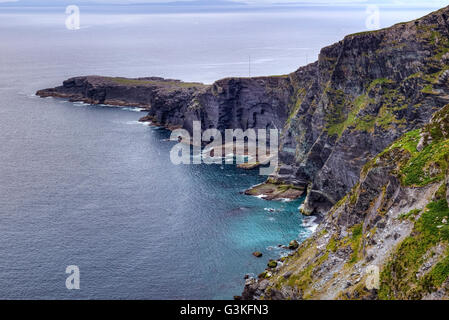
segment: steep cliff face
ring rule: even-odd
[[[289,114],[288,106],[291,92],[288,76],[250,78],[231,78],[219,80],[212,85],[205,85],[198,83],[187,83],[176,80],[157,78],[142,78],[134,79],[91,76],[71,78],[65,81],[62,86],[38,91],[37,95],[44,97],[53,96],[95,104],[102,104],[138,106],[148,109],[148,115],[143,119],[168,128],[182,127],[192,132],[192,121],[201,121],[203,130],[210,128],[216,128],[220,130],[240,128],[244,130],[251,128],[263,129],[276,128],[282,128]]]
[[[269,268],[256,279],[247,280],[243,297],[247,299],[257,298],[272,299],[422,299],[449,298],[449,188],[449,104],[434,115],[431,122],[422,129],[409,132],[391,145],[364,166],[359,181],[349,193],[332,208],[314,235],[300,246],[298,250],[286,258],[280,260],[275,268]],[[373,277],[371,288],[368,280],[373,267],[381,272],[379,282]]]
[[[310,184],[304,212],[308,214],[319,212],[324,213],[353,187],[358,180],[361,167],[371,158],[404,133],[420,127],[428,121],[433,113],[449,102],[448,91],[446,80],[448,41],[448,26],[447,15],[449,10],[446,8],[416,21],[399,24],[384,30],[347,36],[343,41],[322,50],[317,63],[316,75],[308,87],[298,89],[304,93],[297,101],[297,110],[286,126],[283,144],[284,163],[292,165],[279,173],[279,178],[284,179],[292,178]]]
[[[208,87],[199,83],[187,83],[176,80],[164,79],[155,77],[132,79],[95,76],[85,76],[72,78],[64,81],[62,86],[54,88],[39,90],[36,94],[42,97],[46,97],[50,96],[70,99],[73,101],[81,101],[92,104],[104,104],[141,107],[151,111],[152,114],[159,114],[161,118],[161,122],[167,121],[167,126],[177,127],[182,125],[182,111],[188,108],[190,102],[195,94],[208,89]],[[172,120],[170,123],[166,120]]]
[[[279,260],[275,268],[269,268],[256,279],[247,280],[243,294],[243,298],[286,299],[434,299],[449,298],[449,212],[448,203],[449,163],[448,46],[447,7],[421,19],[372,33],[349,36],[339,44],[323,50],[320,59],[335,55],[337,46],[343,48],[337,59],[337,81],[330,80],[330,89],[325,89],[311,116],[308,111],[304,114],[319,125],[307,129],[307,122],[299,122],[293,132],[308,132],[309,136],[303,135],[297,140],[294,159],[300,160],[291,170],[296,178],[304,176],[312,181],[304,210],[309,212],[326,211],[325,218],[313,236],[287,257]],[[295,147],[295,141],[285,141]],[[376,284],[376,269],[380,274]],[[364,76],[356,77],[356,71]]]
[[[60,87],[38,91],[39,96],[57,96],[94,103],[104,103],[145,106],[149,113],[144,119],[169,128],[182,127],[191,131],[193,120],[202,121],[202,129],[215,128],[221,129],[276,128],[281,129],[280,168],[273,178],[281,183],[309,188],[303,211],[306,214],[325,213],[357,183],[362,166],[392,142],[406,132],[419,128],[429,121],[432,114],[449,102],[449,92],[447,81],[449,74],[448,7],[415,21],[399,24],[387,29],[347,36],[340,42],[321,50],[318,61],[285,76],[249,78],[231,78],[220,80],[211,85],[206,85],[154,78],[127,79],[89,76],[69,79]]]

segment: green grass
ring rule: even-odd
[[[112,78],[107,78],[119,84],[128,85],[157,85],[169,87],[191,88],[204,86],[203,84],[199,83],[184,82],[178,81],[170,81],[146,80],[132,79],[116,77],[110,77]]]
[[[433,269],[427,274],[424,277],[421,284],[424,290],[428,292],[432,291],[441,286],[444,281],[449,277],[449,251],[446,251],[445,256],[441,261],[437,263]]]
[[[394,149],[403,149],[407,151],[412,154],[416,154],[418,151],[417,152],[417,147],[418,143],[419,143],[421,130],[417,129],[418,130],[414,130],[407,133],[400,139],[394,143],[392,145],[387,151],[390,151]]]
[[[341,104],[337,106],[336,110],[334,112],[333,117],[328,117],[328,124],[327,131],[329,135],[336,135],[340,138],[344,131],[348,128],[356,124],[360,119],[356,118],[361,110],[362,110],[370,103],[374,103],[374,100],[370,98],[365,94],[363,94],[354,99],[353,101],[348,104],[348,112],[345,116],[344,111],[344,105]],[[348,102],[348,99],[343,99],[343,104]]]
[[[399,246],[381,273],[381,287],[379,293],[379,299],[420,299],[427,292],[433,290],[449,277],[449,258],[447,251],[445,255],[435,266],[430,272],[420,279],[417,278],[416,273],[425,261],[425,254],[433,247],[442,242],[447,243],[449,240],[449,228],[448,224],[442,224],[443,219],[449,220],[449,208],[446,199],[441,200],[429,203],[419,219],[415,223],[414,228],[410,236],[405,239]]]
[[[414,221],[415,216],[419,215],[420,214],[422,210],[420,209],[415,209],[413,210],[412,210],[407,213],[402,214],[397,218],[400,220],[413,219]]]
[[[326,249],[335,253],[337,250],[339,245],[338,241],[334,238],[332,237],[329,241],[327,245]]]
[[[439,94],[433,90],[433,85],[431,84],[429,84],[425,86],[421,91],[422,93],[431,94]]]
[[[446,183],[443,182],[440,187],[435,194],[434,197],[437,200],[441,200],[445,198],[446,198],[447,191],[447,187]]]
[[[376,127],[386,130],[405,123],[405,119],[397,119],[396,114],[401,110],[407,108],[406,98],[398,89],[394,89],[395,83],[392,79],[380,78],[374,80],[366,86],[366,93],[361,95],[354,99],[346,95],[343,91],[327,88],[326,93],[329,100],[326,118],[327,125],[326,130],[329,136],[338,136],[339,139],[346,130],[351,127],[358,131],[369,132],[373,132]],[[378,114],[367,114],[359,116],[360,112],[370,105],[376,103],[381,103]],[[374,99],[369,97],[371,93],[380,94],[381,98],[380,102],[375,101]]]
[[[444,141],[433,143],[427,146],[420,152],[413,154],[412,158],[401,168],[402,180],[403,184],[407,186],[415,186],[419,187],[427,185],[433,182],[441,181],[445,177],[445,173],[448,167],[449,147],[449,140],[444,140]]]
[[[329,136],[337,135],[341,135],[343,128],[343,124],[347,118],[346,109],[349,105],[346,96],[342,90],[336,90],[331,88],[327,88],[326,91],[329,101],[328,106],[328,110],[325,118],[327,123],[327,132]]]
[[[441,129],[440,120],[437,125],[430,125],[422,130],[415,130],[406,134],[386,151],[391,153],[395,149],[405,150],[411,155],[405,163],[401,164],[400,170],[401,180],[404,185],[421,187],[442,180],[448,167],[449,151],[449,140],[446,139]],[[416,149],[419,142],[421,133],[428,131],[432,137],[433,141],[420,152]],[[445,113],[447,108],[441,110],[437,117],[443,113]]]
[[[353,264],[357,262],[358,261],[361,244],[362,242],[363,228],[362,224],[359,224],[352,227],[352,233],[350,241],[352,252],[351,256],[348,262],[348,264]]]
[[[368,91],[373,88],[379,85],[382,85],[390,83],[394,83],[394,81],[387,78],[379,78],[374,80],[369,84],[368,89]]]
[[[301,106],[303,100],[306,94],[306,90],[303,88],[300,89],[296,91],[295,97],[294,104],[293,102],[290,112],[289,110],[289,115],[287,120],[287,124],[290,124],[293,118],[295,118]]]
[[[404,157],[403,162],[398,163],[399,167],[398,175],[403,185],[406,186],[423,187],[431,183],[441,181],[445,176],[446,170],[448,169],[449,153],[449,139],[446,138],[441,127],[442,126],[439,122],[438,125],[430,125],[422,130],[415,130],[407,133],[401,138],[395,142],[388,148],[377,156],[362,169],[362,173],[366,173],[380,158],[390,154],[392,155],[404,151],[408,152],[408,157]],[[416,149],[420,140],[421,133],[426,131],[430,133],[433,140],[420,152]],[[448,107],[439,112],[445,112]]]

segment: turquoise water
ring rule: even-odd
[[[0,267],[0,298],[87,298],[180,299],[231,298],[241,292],[244,274],[261,272],[269,258],[277,258],[282,252],[276,247],[295,238],[302,239],[308,235],[298,211],[299,202],[270,202],[241,194],[247,187],[264,181],[257,171],[246,171],[227,165],[174,166],[169,159],[169,152],[174,143],[165,141],[170,136],[168,131],[144,125],[136,121],[142,114],[121,109],[70,103],[57,99],[20,96],[20,110],[2,107],[2,126],[8,134],[2,137],[1,174],[2,178],[0,198],[1,209],[0,240],[4,245],[0,247],[1,262]],[[69,292],[65,287],[65,266],[74,264],[79,266],[81,273],[81,290]],[[254,250],[263,251],[264,259],[258,259],[251,255]],[[23,112],[28,116],[20,121],[14,119]],[[273,208],[277,212],[268,212],[266,208]]]

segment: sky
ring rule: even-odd
[[[294,4],[317,5],[315,4],[338,6],[361,4],[373,4],[383,6],[405,6],[409,7],[411,6],[435,8],[443,7],[449,5],[449,1],[445,0],[365,0],[332,0],[334,1],[326,0],[226,0],[230,2],[236,2],[254,5],[266,5],[282,3],[285,4]],[[160,3],[177,1],[175,2],[185,2],[196,1],[194,0],[74,0],[70,1],[66,0],[52,0],[51,2],[56,4],[61,3],[73,2],[73,4],[80,2],[98,3],[107,4],[121,4],[144,3]],[[48,0],[0,0],[1,3],[10,2],[14,2],[18,3],[22,2],[31,3],[37,5],[41,3],[48,3]],[[224,0],[207,0],[211,3],[218,1],[222,2]]]

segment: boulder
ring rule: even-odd
[[[289,247],[287,247],[291,250],[296,250],[299,246],[299,244],[297,240],[293,240],[289,243]]]

